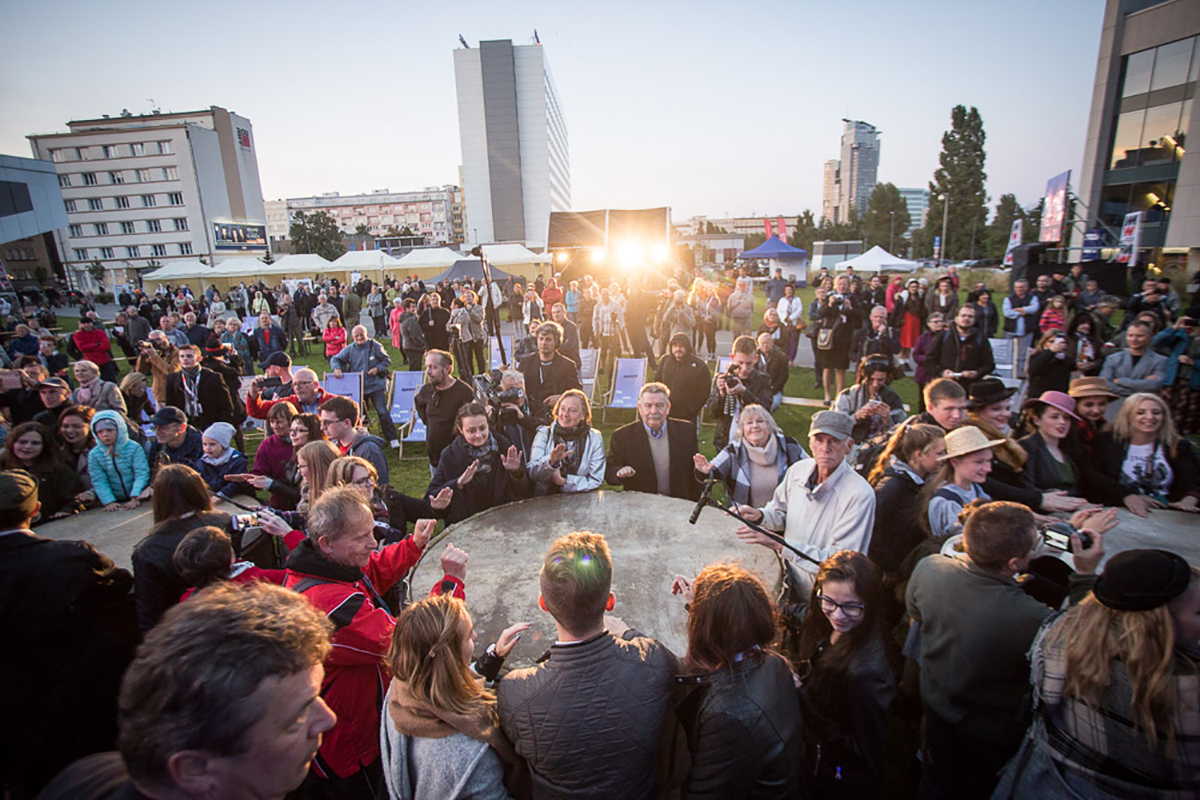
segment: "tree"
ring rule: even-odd
[[[1032,206],[1023,212],[1025,220],[1023,232],[1023,242],[1035,242],[1039,240],[1041,220],[1044,206],[1044,198],[1041,198],[1036,205]]]
[[[988,227],[987,237],[986,258],[1002,258],[1007,249],[1008,240],[1013,223],[1018,219],[1025,219],[1025,213],[1013,194],[1004,194],[1000,198],[996,206],[992,220]]]
[[[866,248],[878,245],[892,253],[902,248],[905,240],[903,234],[907,230],[910,219],[907,206],[897,187],[890,183],[876,185],[869,199],[868,210],[862,221],[862,230]]]
[[[315,253],[330,261],[334,260],[346,252],[341,233],[332,217],[322,210],[308,216],[298,211],[289,230],[289,237],[292,241],[296,254]]]
[[[415,235],[411,229],[406,225],[399,231],[399,236],[411,237]]]
[[[45,270],[42,266],[36,266],[34,272],[34,277],[36,282],[40,284],[45,284],[47,281],[47,274]]]
[[[818,228],[811,210],[805,209],[798,217],[797,223],[789,237],[789,242],[792,246],[806,250],[811,255]]]
[[[360,224],[356,226],[355,231],[356,235],[365,236],[369,234],[369,227],[365,224]]]
[[[765,233],[751,233],[744,236],[743,250],[749,250],[759,246],[765,243],[767,239]]]
[[[913,238],[919,256],[931,255],[933,238],[942,236],[943,210],[946,214],[946,241],[942,243],[941,258],[966,258],[969,254],[973,235],[976,240],[976,253],[980,252],[980,233],[986,229],[988,196],[985,187],[987,176],[984,170],[986,155],[984,148],[986,136],[978,109],[957,104],[952,111],[952,127],[943,135],[938,167],[930,184],[930,208],[921,236]],[[949,197],[948,213],[943,196]]]
[[[849,217],[845,222],[835,224],[830,219],[822,219],[816,231],[815,240],[820,241],[855,241],[863,239],[862,225],[856,207],[850,206]]]
[[[102,287],[104,286],[104,281],[106,269],[102,263],[98,260],[94,260],[87,266],[86,270],[91,277]]]

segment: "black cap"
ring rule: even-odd
[[[1142,611],[1156,609],[1166,604],[1184,592],[1190,583],[1192,573],[1188,562],[1180,556],[1169,551],[1150,549],[1136,549],[1118,553],[1109,560],[1093,588],[1096,598],[1106,607],[1123,611]]]
[[[219,335],[213,332],[208,338],[205,349],[206,353],[215,355],[223,353],[225,349],[225,345],[222,342]]]
[[[972,382],[969,394],[969,409],[979,409],[1012,397],[1018,389],[1007,387],[998,377],[986,377]]]
[[[186,424],[188,419],[185,413],[181,410],[172,406],[161,406],[155,413],[151,419],[151,423],[157,427],[175,424]]]
[[[264,363],[264,367],[271,367],[290,368],[292,364],[291,359],[285,352],[275,352],[268,357]]]
[[[0,509],[7,511],[18,511],[32,517],[38,501],[37,495],[38,489],[38,480],[24,470],[18,469],[0,472]]]

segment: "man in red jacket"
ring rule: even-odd
[[[327,490],[308,512],[307,537],[293,550],[286,563],[285,587],[303,594],[334,623],[333,648],[326,660],[322,696],[338,717],[337,725],[326,735],[301,793],[305,796],[372,796],[383,783],[379,741],[380,712],[383,690],[392,679],[384,663],[396,618],[382,597],[416,564],[437,521],[430,519],[418,520],[412,536],[376,551],[374,517],[362,491],[352,485]],[[446,576],[435,585],[431,594],[451,593],[462,600],[467,554],[449,544],[440,561]]]
[[[293,393],[271,400],[261,400],[265,376],[260,376],[251,382],[246,399],[247,414],[254,419],[265,419],[270,408],[282,401],[289,401],[299,413],[318,413],[321,405],[328,399],[335,397],[319,386],[316,372],[307,368],[296,370],[292,383]]]
[[[102,380],[115,383],[120,379],[117,366],[113,359],[110,340],[103,330],[96,327],[93,319],[87,316],[80,317],[78,330],[71,337],[71,343],[79,353],[81,360],[90,360],[98,366]]]

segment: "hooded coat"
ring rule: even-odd
[[[117,440],[111,449],[99,442],[88,454],[88,472],[91,477],[93,490],[102,506],[115,502],[124,502],[136,497],[148,487],[150,479],[150,470],[145,452],[141,446],[129,439],[124,416],[117,412],[108,410],[98,412],[91,421],[92,432],[95,437],[97,423],[108,419],[116,425]]]
[[[694,355],[689,334],[679,333],[671,338],[667,351],[659,360],[655,370],[655,379],[669,387],[673,416],[679,419],[692,420],[699,414],[708,397],[712,376],[707,363]],[[686,349],[683,358],[677,362],[669,348],[676,344],[681,344]]]

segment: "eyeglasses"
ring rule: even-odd
[[[840,603],[823,595],[818,595],[817,598],[820,604],[822,611],[827,615],[832,614],[835,610],[841,610],[844,615],[849,619],[856,619],[861,618],[865,610],[864,605],[857,603]]]
[[[368,476],[367,477],[352,481],[352,485],[364,488],[372,489],[377,486],[377,482],[375,478]]]

